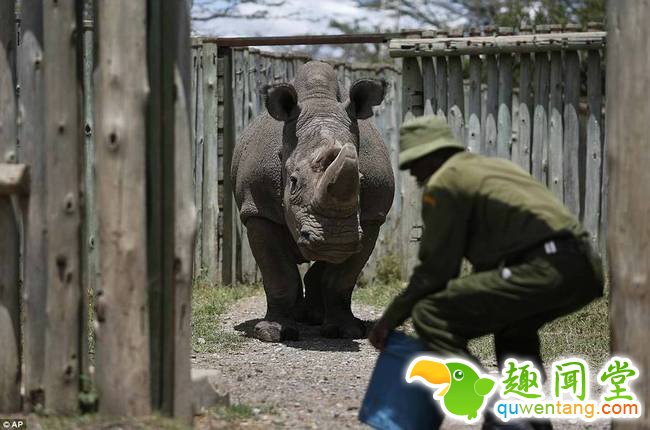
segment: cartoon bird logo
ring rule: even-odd
[[[477,420],[480,416],[486,400],[495,388],[496,379],[487,375],[480,375],[478,370],[469,362],[461,359],[443,360],[421,355],[412,361],[405,375],[406,382],[419,381],[435,391],[433,395],[434,399],[438,400],[447,415],[458,418],[464,418],[466,422],[470,423]]]

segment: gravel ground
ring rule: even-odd
[[[250,405],[253,409],[253,417],[239,422],[236,428],[343,429],[368,428],[357,421],[358,410],[378,353],[366,340],[332,340],[319,337],[317,327],[301,326],[301,341],[273,344],[247,338],[235,348],[210,354],[196,354],[193,358],[193,368],[212,369],[222,390],[230,394],[231,403]],[[265,311],[265,300],[263,296],[255,296],[240,300],[231,307],[222,320],[220,330],[246,336]],[[609,423],[601,421],[589,424],[573,421],[554,421],[555,429],[610,429]],[[356,304],[352,307],[356,316],[365,320],[375,320],[380,314],[378,310],[368,306]],[[450,430],[469,428],[480,428],[480,424],[471,426],[446,420],[443,429]],[[199,428],[222,428],[223,422],[202,423]]]

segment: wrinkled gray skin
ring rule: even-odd
[[[309,62],[301,67],[292,83],[275,85],[266,89],[266,112],[257,117],[243,132],[234,152],[232,170],[235,197],[254,257],[261,271],[267,300],[267,315],[255,328],[255,336],[266,341],[278,341],[298,337],[293,321],[321,324],[321,334],[326,337],[360,338],[366,335],[364,325],[351,312],[351,295],[359,274],[373,250],[380,226],[384,221],[393,200],[394,182],[388,152],[372,120],[372,107],[380,104],[384,96],[384,83],[367,79],[356,81],[346,95],[339,87],[333,67],[323,62]],[[305,295],[297,264],[315,260],[304,278]]]

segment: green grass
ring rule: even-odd
[[[594,302],[574,313],[558,319],[544,326],[540,332],[540,336],[542,347],[542,356],[545,361],[550,361],[561,358],[575,356],[584,358],[593,367],[600,366],[606,361],[610,354],[608,307],[608,295]],[[384,310],[390,302],[407,284],[394,280],[387,283],[378,283],[355,289],[352,299]],[[495,365],[493,336],[489,335],[474,339],[469,342],[469,350],[485,364]]]
[[[157,415],[153,415],[142,417],[116,418],[105,417],[94,414],[86,414],[82,415],[69,417],[44,417],[31,415],[27,417],[28,428],[41,428],[51,430],[86,430],[122,428],[136,430],[190,430],[190,427],[175,420]]]
[[[209,353],[227,349],[233,349],[245,342],[245,338],[236,334],[219,330],[219,323],[221,316],[225,313],[229,306],[239,299],[260,293],[262,288],[258,285],[238,285],[234,287],[224,286],[212,286],[203,279],[197,279],[194,284],[192,302],[192,350],[201,353]],[[206,342],[199,343],[200,338]]]
[[[372,283],[365,286],[355,288],[353,294],[353,300],[362,303],[379,308],[384,309],[391,301],[406,285],[406,284],[400,281],[393,280],[393,281],[386,283]]]
[[[214,407],[209,410],[209,414],[214,415],[222,419],[229,421],[237,421],[249,419],[254,416],[253,408],[251,406],[244,404],[233,404],[235,405],[221,406]]]

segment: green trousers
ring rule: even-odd
[[[450,281],[445,289],[425,297],[413,307],[412,316],[413,324],[419,336],[429,347],[431,351],[444,357],[466,357],[476,361],[467,350],[468,339],[494,333],[497,363],[501,369],[506,358],[529,359],[542,372],[538,331],[543,324],[580,309],[597,297],[602,296],[603,288],[602,267],[598,258],[585,243],[579,250],[535,257],[508,266],[504,264],[494,270],[480,272]]]

